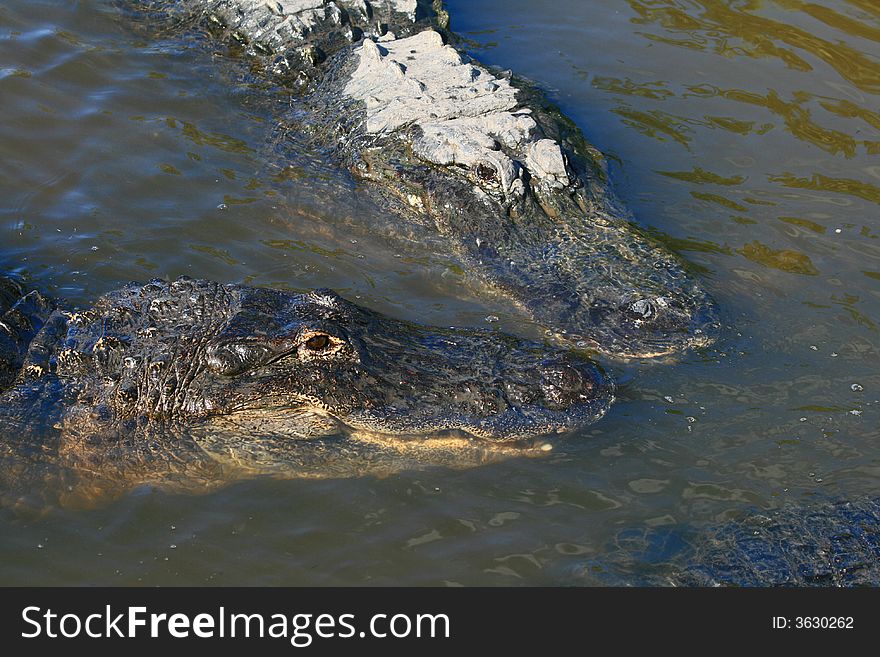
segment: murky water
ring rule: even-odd
[[[677,559],[669,543],[621,557],[621,544],[661,526],[683,534],[756,508],[877,494],[880,391],[880,11],[871,0],[801,1],[453,1],[448,3],[454,26],[483,62],[511,69],[538,83],[609,157],[616,189],[638,219],[702,271],[701,277],[724,310],[727,329],[718,349],[671,364],[618,367],[622,398],[605,419],[542,460],[511,461],[466,471],[431,470],[379,479],[244,482],[204,496],[174,496],[144,489],[96,510],[0,515],[0,581],[4,584],[444,584],[556,584],[634,581],[655,562]],[[457,269],[440,254],[417,253],[348,227],[381,210],[365,201],[352,181],[320,156],[297,147],[277,126],[291,98],[250,74],[246,62],[195,35],[137,33],[105,2],[54,3],[13,0],[0,9],[0,270],[17,272],[42,289],[81,305],[126,281],[181,274],[297,289],[327,286],[393,316],[445,325],[481,325],[491,313],[506,330],[523,331],[519,318],[477,299],[461,299]]]

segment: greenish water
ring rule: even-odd
[[[877,494],[880,391],[880,102],[880,10],[871,0],[803,1],[510,2],[448,2],[453,26],[479,59],[535,80],[610,158],[615,189],[637,218],[693,264],[723,310],[727,329],[717,349],[671,364],[618,367],[622,398],[603,421],[569,439],[548,459],[511,461],[466,471],[430,470],[377,479],[243,482],[203,496],[174,496],[145,489],[91,511],[53,509],[41,516],[0,512],[0,584],[587,584],[631,582],[660,562],[684,569],[670,543],[639,554],[627,552],[626,539],[662,528],[683,535],[754,509]],[[245,62],[193,35],[138,33],[103,2],[53,3],[12,0],[0,8],[0,270],[17,272],[42,289],[82,304],[128,280],[181,274],[297,289],[326,286],[395,317],[445,325],[480,325],[492,313],[503,330],[522,331],[520,318],[477,299],[460,297],[460,279],[442,254],[415,254],[349,227],[366,214],[377,213],[349,178],[318,154],[302,150],[277,125],[291,98],[251,75]]]

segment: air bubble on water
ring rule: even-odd
[[[688,423],[692,423],[696,422],[696,418],[692,416],[687,416],[686,419]]]
[[[498,317],[494,315],[489,315],[485,317],[485,321],[491,323],[493,323],[499,321]]]
[[[798,421],[802,422],[806,422],[807,420],[807,418],[806,417],[802,417],[798,419],[800,420]]]
[[[851,390],[855,392],[858,392],[863,390],[863,386],[857,383],[853,383],[851,386]]]
[[[814,351],[818,351],[818,347],[815,345],[810,345],[810,347],[809,348]]]
[[[842,233],[842,229],[840,228],[836,228],[835,231],[836,234],[838,234]]]

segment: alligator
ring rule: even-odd
[[[814,496],[802,502],[789,502],[776,509],[768,510],[754,508],[742,511],[736,520],[700,526],[676,525],[638,530],[628,529],[621,532],[600,558],[593,559],[576,569],[579,577],[593,583],[646,586],[799,586],[830,586],[847,587],[880,585],[880,499],[868,497],[850,500]]]
[[[155,33],[158,25],[209,30],[214,37],[242,43],[264,74],[295,91],[293,109],[283,118],[287,129],[328,154],[388,210],[387,219],[370,219],[369,231],[434,252],[457,256],[473,290],[505,299],[559,343],[618,359],[664,358],[713,344],[720,330],[716,305],[683,263],[633,222],[612,193],[603,157],[537,88],[507,72],[491,71],[463,53],[440,0],[120,0],[135,24]]]
[[[552,447],[545,436],[577,429],[601,417],[613,401],[613,383],[594,362],[572,351],[484,329],[432,328],[398,321],[361,307],[324,288],[301,294],[184,278],[169,282],[157,279],[143,285],[134,283],[99,298],[91,307],[77,311],[61,309],[34,290],[25,294],[17,282],[0,278],[0,425],[6,449],[47,460],[84,499],[143,484],[175,490],[208,490],[213,485],[255,474],[307,477],[377,474],[434,464],[453,466],[472,465],[514,455],[538,454]]]

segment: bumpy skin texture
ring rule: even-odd
[[[652,586],[880,586],[880,499],[865,498],[852,501],[835,501],[823,499],[788,505],[773,511],[753,511],[739,521],[707,526],[699,529],[673,526],[647,530],[621,532],[609,553],[611,557],[586,564],[583,571],[605,583]]]
[[[250,45],[255,56],[264,58],[265,70],[304,94],[287,119],[320,146],[329,150],[397,216],[384,228],[392,238],[435,244],[438,238],[463,261],[474,289],[489,290],[508,298],[565,344],[594,349],[613,358],[656,358],[711,344],[719,331],[715,305],[677,259],[651,240],[630,221],[611,193],[602,157],[586,143],[578,130],[534,89],[519,79],[491,72],[458,51],[441,3],[422,0],[183,0],[176,2],[133,2],[154,16],[169,14],[188,25],[198,21]]]
[[[752,516],[744,523],[717,528],[695,552],[693,567],[679,577],[681,584],[702,586],[730,585],[749,586],[880,586],[880,500],[867,499],[862,501],[825,503]]]
[[[377,473],[435,463],[467,465],[513,454],[535,452],[534,438],[581,427],[601,417],[613,401],[613,385],[593,362],[570,352],[491,331],[430,328],[394,320],[344,300],[328,289],[301,294],[182,278],[170,283],[156,279],[145,285],[133,284],[99,298],[91,308],[76,313],[57,310],[34,292],[11,302],[18,289],[13,283],[3,283],[5,311],[0,322],[0,344],[5,345],[4,372],[17,372],[0,393],[0,422],[9,436],[20,435],[20,427],[48,432],[39,443],[53,449],[75,469],[119,475],[121,481],[134,483],[167,477],[185,478],[188,469],[219,463],[229,467],[301,476]]]

